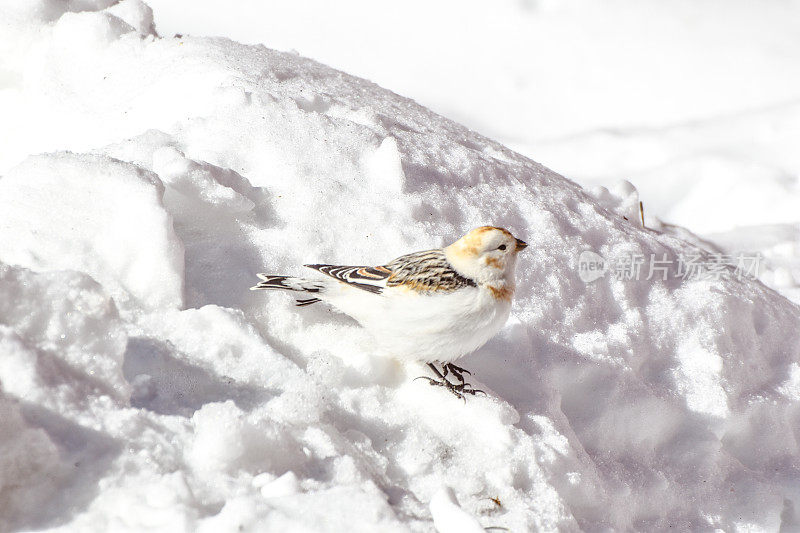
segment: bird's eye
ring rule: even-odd
[[[506,248],[507,248],[505,244],[503,244],[498,247],[498,250],[506,250]]]

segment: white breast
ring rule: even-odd
[[[488,289],[479,287],[464,288],[450,293],[434,294],[423,294],[400,287],[387,288],[380,296],[349,287],[343,287],[339,290],[327,292],[325,299],[340,310],[354,318],[373,335],[378,343],[391,355],[399,358],[413,360],[450,362],[479,348],[500,330],[510,314],[510,302],[495,298]]]

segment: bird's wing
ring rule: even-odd
[[[392,271],[382,266],[373,267],[361,266],[347,266],[323,264],[311,264],[303,266],[312,268],[337,280],[351,286],[370,292],[377,294],[381,293],[386,284],[387,279],[391,276]]]
[[[430,250],[406,255],[396,258],[384,267],[393,272],[386,282],[386,287],[407,287],[413,290],[426,293],[435,292],[450,292],[467,287],[475,287],[476,283],[472,280],[461,275],[451,266],[442,250]]]
[[[466,287],[476,287],[475,282],[461,275],[453,269],[442,250],[428,250],[430,251],[417,252],[401,256],[382,266],[369,267],[365,266],[346,266],[322,264],[305,265],[348,285],[380,295],[386,287],[406,287],[413,290],[426,293],[437,292],[449,292]]]

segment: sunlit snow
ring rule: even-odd
[[[0,48],[0,336],[0,530],[121,531],[473,531],[496,526],[512,531],[683,530],[772,531],[797,529],[800,500],[800,371],[800,311],[797,300],[797,161],[782,147],[798,123],[796,106],[762,111],[700,127],[674,141],[681,128],[628,136],[600,130],[556,144],[534,134],[513,146],[580,180],[587,189],[536,162],[395,92],[414,86],[377,85],[294,53],[225,39],[157,31],[150,8],[138,0],[4,4]],[[485,223],[506,227],[530,244],[521,256],[512,318],[498,336],[461,362],[486,394],[463,401],[413,378],[426,373],[424,365],[380,357],[356,322],[321,305],[298,309],[286,295],[248,291],[258,271],[302,275],[304,263],[381,264],[405,252],[438,247]],[[763,282],[747,276],[679,276],[679,258],[724,253],[765,253]],[[607,273],[588,283],[579,276],[579,256],[588,250],[600,257],[664,257],[667,275],[627,279]],[[745,165],[708,138],[732,149],[748,144],[742,131],[755,123],[764,126],[758,159]],[[711,99],[666,109],[692,114]],[[726,210],[753,203],[737,225]],[[641,225],[638,200],[657,205]],[[775,87],[763,97],[784,98],[793,88]],[[548,1],[525,7],[555,17]],[[561,133],[581,131],[579,113]],[[606,119],[600,112],[582,126],[593,129]],[[740,186],[721,191],[727,174]],[[516,125],[500,118],[493,133]]]

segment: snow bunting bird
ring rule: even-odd
[[[257,274],[263,281],[250,289],[282,289],[310,294],[309,298],[296,300],[299,307],[323,301],[355,319],[374,336],[377,342],[390,354],[399,358],[426,362],[438,379],[425,377],[432,385],[443,386],[463,399],[463,395],[480,392],[464,381],[463,373],[470,373],[452,363],[460,357],[478,349],[499,331],[508,318],[515,287],[514,277],[517,254],[528,245],[503,228],[485,226],[474,229],[452,244],[442,249],[423,251],[401,256],[381,266],[344,266],[324,264],[304,265],[330,277],[314,279],[275,275]],[[452,373],[460,383],[451,383],[446,377]]]

